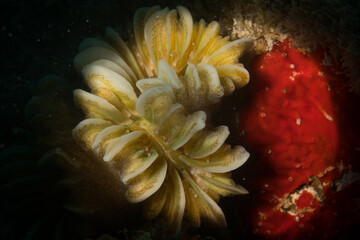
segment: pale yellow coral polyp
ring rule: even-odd
[[[242,146],[232,147],[224,143],[230,132],[226,126],[220,126],[214,129],[206,126],[207,112],[225,95],[231,94],[233,90],[246,84],[249,80],[249,75],[245,68],[238,63],[238,59],[251,45],[252,40],[244,39],[231,42],[219,35],[219,26],[217,22],[211,22],[207,27],[203,20],[195,24],[188,10],[183,7],[171,10],[154,7],[149,9],[141,8],[134,16],[134,37],[127,45],[112,28],[107,28],[105,35],[106,41],[93,38],[86,39],[81,43],[78,54],[74,60],[74,65],[91,90],[91,94],[79,89],[74,91],[74,102],[85,112],[86,118],[73,129],[73,137],[87,150],[91,151],[119,172],[122,182],[129,187],[125,197],[132,203],[145,201],[144,215],[152,219],[162,213],[173,230],[179,232],[184,214],[194,226],[199,226],[202,218],[220,225],[226,225],[224,214],[216,203],[221,195],[246,194],[246,190],[232,181],[227,173],[241,166],[247,159],[249,155]]]

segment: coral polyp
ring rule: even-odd
[[[143,8],[137,11],[134,20],[134,36],[127,45],[112,28],[107,28],[105,34],[106,40],[91,38],[85,40],[80,44],[79,53],[74,60],[74,64],[91,90],[91,93],[78,89],[74,91],[75,104],[83,110],[86,118],[73,129],[73,137],[81,146],[106,162],[117,171],[123,184],[127,186],[126,197],[129,202],[134,203],[145,201],[144,215],[152,219],[161,213],[176,232],[180,231],[183,215],[192,225],[199,226],[202,218],[221,226],[226,226],[224,214],[216,202],[223,196],[248,193],[245,189],[232,181],[229,173],[243,164],[250,155],[242,146],[232,147],[224,142],[230,133],[226,126],[213,127],[207,126],[207,115],[223,96],[231,94],[235,88],[244,86],[249,80],[249,74],[242,64],[238,64],[238,58],[253,45],[251,39],[242,39],[231,42],[219,35],[219,24],[215,21],[206,26],[205,22],[194,23],[188,10],[183,7],[171,10],[154,7],[149,9]]]

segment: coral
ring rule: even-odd
[[[242,133],[243,145],[251,151],[258,150],[250,163],[255,164],[248,167],[260,169],[254,184],[250,184],[253,199],[258,201],[252,203],[251,209],[244,219],[250,219],[253,234],[268,238],[293,239],[317,239],[340,238],[351,239],[351,228],[359,225],[359,214],[354,211],[360,207],[357,202],[359,181],[358,165],[359,153],[356,149],[359,144],[358,115],[355,110],[358,106],[356,101],[346,102],[345,99],[349,93],[343,86],[344,76],[337,76],[332,69],[320,64],[324,52],[305,53],[293,48],[290,41],[276,44],[273,49],[258,56],[254,62],[252,71],[253,85],[252,99],[243,110],[247,114],[239,114],[239,125]],[[251,176],[242,176],[252,182]]]
[[[215,129],[206,125],[207,113],[211,113],[212,108],[225,95],[229,95],[237,88],[244,86],[249,80],[249,73],[238,61],[238,57],[251,47],[252,43],[251,39],[241,39],[231,42],[219,35],[219,25],[215,21],[206,26],[205,22],[194,23],[190,14],[186,8],[180,7],[175,10],[154,8],[141,8],[134,14],[134,37],[127,45],[112,28],[107,28],[105,34],[106,41],[94,38],[85,39],[80,45],[78,54],[74,60],[74,65],[91,89],[91,93],[78,89],[74,91],[75,104],[82,109],[86,116],[73,130],[74,139],[86,150],[102,159],[119,173],[123,185],[127,185],[126,198],[132,203],[145,202],[144,215],[149,218],[153,218],[162,213],[173,230],[180,231],[183,214],[194,226],[200,226],[201,218],[221,226],[226,226],[225,216],[217,204],[220,195],[224,196],[248,193],[244,188],[235,184],[230,178],[229,172],[241,166],[247,159],[249,155],[242,146],[232,147],[224,142],[230,133],[226,126],[220,126]]]

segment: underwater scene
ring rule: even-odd
[[[356,0],[191,0],[150,0],[146,1],[114,0],[42,0],[20,1],[2,0],[1,6],[2,69],[4,73],[0,79],[1,119],[0,142],[0,239],[9,240],[158,240],[171,239],[175,240],[300,239],[359,239],[360,209],[360,2]]]

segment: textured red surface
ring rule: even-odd
[[[335,70],[321,65],[322,53],[305,54],[293,48],[290,41],[276,45],[271,52],[264,53],[256,59],[252,73],[252,99],[246,108],[240,111],[239,120],[241,143],[250,150],[252,165],[256,170],[250,183],[250,196],[253,200],[248,214],[252,234],[260,237],[282,239],[325,239],[331,237],[353,238],[352,228],[360,222],[359,168],[360,155],[359,128],[358,97],[349,93],[343,76],[334,74]]]

